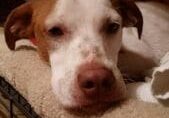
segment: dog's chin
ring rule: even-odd
[[[74,99],[70,102],[71,101],[67,102],[69,104],[62,104],[62,107],[69,111],[70,111],[74,113],[79,113],[77,114],[81,113],[90,114],[88,115],[93,114],[98,114],[102,113],[108,109],[108,108],[112,107],[118,103],[125,100],[126,99],[126,95],[125,92],[115,92],[113,95],[113,93],[108,96],[101,97],[97,97],[93,99],[91,98],[87,98],[83,96],[79,97],[81,96],[75,97],[74,95]]]
[[[80,105],[70,107],[69,105],[69,107],[65,107],[65,109],[72,113],[79,114],[79,115],[84,113],[90,115],[95,114],[99,114],[104,112],[108,109],[114,104],[116,103],[113,102],[97,102],[95,103],[86,105],[88,104],[85,105],[83,103],[82,105],[78,104]]]
[[[108,109],[119,103],[120,103],[120,102],[125,100],[125,98],[120,98],[122,99],[116,99],[116,100],[114,99],[102,101],[91,101],[85,100],[80,102],[76,101],[76,105],[72,106],[74,105],[70,106],[63,106],[65,109],[69,111],[77,114],[78,112],[78,114],[81,113],[79,114],[84,113],[90,115],[95,114],[99,114],[104,112]]]

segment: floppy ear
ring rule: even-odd
[[[126,27],[133,27],[133,26],[137,28],[139,38],[141,38],[143,26],[143,19],[141,11],[139,9],[133,0],[119,0],[120,6],[119,10],[123,20],[123,26]]]
[[[31,3],[29,2],[26,3],[13,10],[9,16],[8,16],[5,26],[5,36],[6,42],[8,46],[11,50],[14,50],[15,49],[15,45],[16,41],[21,39],[24,38],[30,38],[34,37],[33,31],[32,18],[33,10],[31,6]]]

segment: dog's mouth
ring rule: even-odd
[[[112,102],[99,102],[101,103],[97,102],[99,103],[94,103],[86,105],[81,105],[74,107],[68,107],[65,109],[71,112],[77,114],[75,113],[82,114],[82,113],[89,114],[96,114],[99,110],[99,112],[103,112],[109,108],[111,107]]]
[[[103,96],[90,99],[91,98],[87,98],[83,96],[82,98],[82,96],[78,98],[75,99],[76,104],[77,102],[76,106],[65,108],[68,110],[72,112],[76,112],[76,110],[79,114],[79,112],[82,113],[80,112],[84,113],[82,112],[89,114],[94,114],[101,113],[105,111],[118,103],[119,103],[125,99],[127,97],[122,96],[121,94],[117,92],[115,95],[115,93],[107,96],[105,94],[104,98]]]
[[[100,101],[93,103],[84,105],[80,105],[76,107],[66,108],[67,110],[73,113],[81,115],[84,113],[85,115],[100,114],[104,113],[106,111],[110,108],[114,107],[118,104],[122,102],[118,101],[119,102],[115,101],[117,102],[112,101],[106,102],[98,102]]]

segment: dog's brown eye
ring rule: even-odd
[[[111,23],[107,25],[106,29],[106,33],[109,34],[116,33],[118,30],[120,26],[119,24],[115,23]]]
[[[49,35],[57,37],[55,36],[62,36],[64,33],[62,29],[58,27],[54,27],[48,30]]]

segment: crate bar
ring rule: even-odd
[[[6,81],[5,80],[3,77],[0,77],[0,92],[2,92],[10,101],[10,117],[13,118],[13,102],[17,108],[24,113],[24,115],[28,118],[40,118],[40,116],[36,114],[31,106],[24,97],[21,96],[17,90],[16,90]]]

